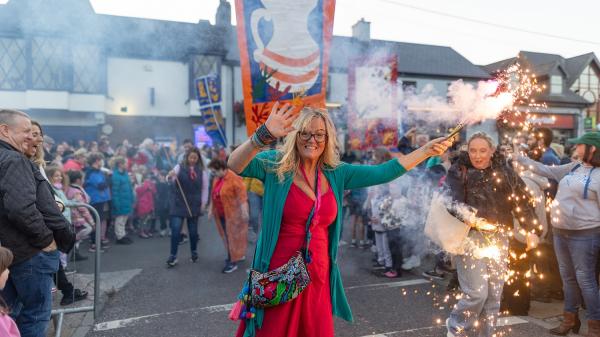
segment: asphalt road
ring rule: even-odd
[[[118,292],[110,296],[98,321],[95,330],[88,333],[88,337],[156,336],[165,337],[217,337],[234,336],[238,324],[227,319],[229,305],[233,302],[245,278],[247,263],[230,275],[221,274],[225,256],[225,251],[212,221],[202,218],[200,226],[199,261],[193,264],[190,260],[189,244],[180,246],[179,265],[171,269],[166,268],[165,262],[168,256],[169,238],[135,239],[135,244],[128,246],[112,246],[103,256],[103,271],[123,271],[139,268],[143,270]],[[410,337],[447,336],[443,325],[451,304],[443,303],[444,287],[430,282],[409,272],[397,279],[383,279],[372,274],[370,270],[371,252],[342,245],[340,252],[340,263],[344,284],[356,321],[351,323],[336,319],[336,336],[378,336]],[[548,335],[545,328],[532,323],[526,318],[510,318],[502,331],[510,336],[544,337]],[[87,273],[93,271],[91,260],[77,266],[78,272]],[[249,246],[247,256],[251,256],[254,248]]]

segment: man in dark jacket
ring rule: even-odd
[[[2,294],[7,303],[23,337],[43,337],[49,322],[52,302],[51,294],[52,276],[58,269],[59,256],[53,230],[59,231],[69,225],[63,218],[52,222],[52,227],[45,222],[44,211],[50,215],[59,211],[51,194],[42,192],[38,187],[43,179],[38,170],[35,175],[31,163],[23,154],[32,140],[31,129],[31,122],[28,115],[22,112],[13,110],[0,110],[0,243],[14,253],[14,261],[10,268],[10,276]],[[36,204],[53,205],[54,209],[40,210]],[[63,248],[67,248],[69,240],[62,240]]]

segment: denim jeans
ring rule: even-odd
[[[181,238],[181,230],[184,218],[182,217],[177,217],[173,216],[175,217],[171,217],[170,223],[171,231],[171,242],[170,257],[175,258],[177,257],[178,248]],[[192,256],[197,256],[198,227],[198,216],[194,217],[188,217],[187,221],[189,233],[189,239],[191,251]]]
[[[260,229],[260,223],[262,212],[262,204],[263,200],[262,196],[252,192],[248,192],[249,212],[249,227],[256,233],[258,233]]]
[[[375,240],[377,251],[377,258],[379,265],[383,265],[387,268],[393,268],[393,261],[387,234],[387,232],[375,232]]]
[[[53,285],[53,274],[57,272],[59,267],[59,251],[52,252],[41,252],[31,258],[10,267],[10,274],[5,287],[2,292],[3,297],[11,311],[11,315],[15,320],[22,337],[45,337],[48,324],[51,316],[52,300],[51,290]]]
[[[559,266],[560,273],[563,285],[564,297],[564,311],[574,313],[576,313],[581,304],[581,297],[586,305],[588,319],[600,320],[600,295],[595,273],[600,247],[600,233],[576,234],[555,230],[553,234],[554,236],[554,247]]]
[[[508,239],[492,233],[494,243],[501,247],[499,257],[494,259],[486,258],[477,258],[472,250],[465,254],[454,257],[460,285],[463,295],[452,311],[447,324],[450,332],[456,336],[482,336],[489,337],[493,336],[496,323],[499,312],[504,281],[504,274],[507,269],[506,259],[508,255]],[[470,231],[469,236],[470,241],[481,248],[489,245],[482,234],[476,231]]]

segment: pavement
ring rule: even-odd
[[[245,278],[249,262],[242,263],[239,269],[231,274],[221,274],[226,254],[213,222],[204,217],[200,221],[199,259],[196,264],[190,261],[189,244],[179,246],[179,264],[173,268],[165,267],[169,249],[169,238],[135,239],[134,244],[127,246],[112,245],[102,256],[101,293],[99,297],[102,310],[95,322],[91,313],[66,315],[61,337],[205,337],[234,336],[238,323],[228,320],[227,315]],[[445,303],[445,284],[422,279],[419,272],[407,273],[396,279],[381,278],[373,274],[370,269],[372,255],[369,251],[344,245],[340,247],[339,262],[346,293],[354,314],[355,322],[349,323],[336,318],[335,322],[336,336],[361,337],[420,337],[447,336],[444,323],[453,302]],[[548,337],[547,328],[557,325],[562,309],[562,302],[546,303],[532,302],[531,315],[524,317],[507,317],[500,320],[502,335],[518,337]],[[93,263],[91,259],[77,264],[73,284],[93,292]],[[70,306],[90,305],[91,301],[83,301]],[[252,257],[253,245],[249,245],[247,256]],[[47,336],[54,336],[53,330]]]

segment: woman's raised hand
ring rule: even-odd
[[[446,152],[449,147],[452,146],[452,139],[447,139],[447,137],[441,137],[430,141],[421,148],[425,153],[428,157],[434,156],[438,156]]]
[[[287,103],[280,108],[279,106],[279,102],[275,102],[268,118],[265,125],[269,131],[274,137],[279,138],[286,136],[290,132],[294,130],[292,124],[298,116],[298,114],[293,112],[294,107]]]

